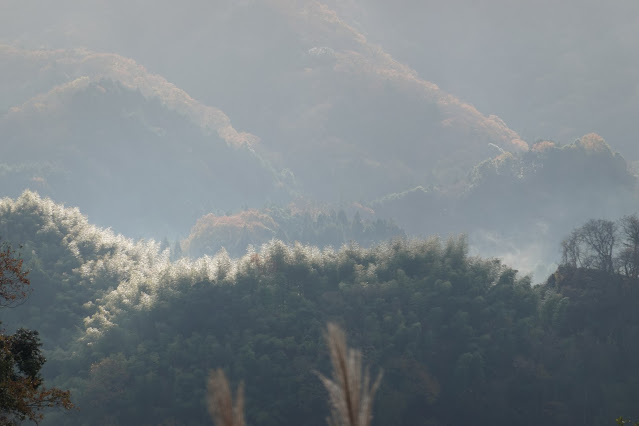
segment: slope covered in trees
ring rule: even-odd
[[[7,66],[0,69],[2,99],[4,142],[0,147],[3,194],[16,197],[26,186],[70,205],[78,205],[94,222],[136,236],[184,238],[199,218],[209,214],[219,217],[298,199],[328,201],[335,210],[354,201],[373,207],[380,219],[392,219],[411,236],[468,232],[472,246],[492,255],[507,255],[522,270],[533,271],[541,253],[555,247],[557,236],[587,215],[604,216],[628,214],[636,198],[627,181],[633,179],[613,152],[584,156],[579,149],[522,142],[516,132],[499,119],[445,91],[393,56],[350,18],[346,8],[363,6],[357,0],[342,4],[305,1],[191,2],[190,7],[202,13],[188,21],[178,6],[156,9],[146,1],[94,3],[92,8],[82,7],[74,0],[66,4],[78,6],[74,16],[43,4],[41,10],[59,18],[28,34],[5,14],[0,36],[7,41],[0,53]],[[22,156],[14,161],[9,149],[27,146],[47,160],[37,161]],[[529,247],[520,244],[532,234],[555,239],[544,247],[541,240]],[[69,173],[69,165],[48,157],[76,159],[77,170]],[[626,139],[610,138],[616,147],[628,147]],[[25,25],[38,17],[23,15]],[[100,25],[84,25],[99,16]],[[94,50],[72,48],[80,43]],[[116,27],[119,34],[105,38]],[[495,242],[510,248],[502,252]]]
[[[12,88],[3,100],[8,111],[0,117],[2,140],[0,147],[0,195],[17,197],[25,188],[34,189],[59,201],[79,206],[100,224],[136,236],[186,234],[189,227],[198,217],[212,211],[238,209],[242,206],[260,207],[266,202],[282,202],[289,198],[290,186],[250,145],[257,139],[252,135],[235,131],[227,116],[217,109],[204,106],[159,76],[149,73],[134,61],[114,55],[103,55],[85,51],[24,51],[0,46],[0,57],[12,68],[26,68],[25,72],[14,77]]]
[[[639,5],[631,0],[622,0],[612,3],[592,1],[569,0],[558,3],[548,0],[529,3],[488,0],[481,3],[463,0],[435,4],[410,0],[387,1],[383,0],[326,0],[344,20],[352,23],[373,42],[383,45],[386,51],[444,89],[463,99],[469,99],[481,111],[497,114],[529,142],[541,138],[570,141],[589,131],[597,131],[611,141],[633,162],[639,157],[639,148],[635,136],[638,132],[639,98],[635,89],[635,71],[639,66],[639,58],[633,53],[639,49]]]
[[[613,217],[630,213],[639,205],[636,194],[638,181],[626,160],[616,152],[598,134],[588,134],[570,144],[562,145],[549,141],[541,141],[531,146],[529,150],[516,154],[505,152],[477,164],[464,181],[456,186],[443,186],[423,187],[385,196],[371,203],[371,208],[384,217],[392,217],[411,234],[419,232],[426,233],[450,232],[467,223],[468,229],[506,227],[512,232],[526,222],[545,221],[564,232],[570,229],[573,223],[600,216]],[[432,216],[438,217],[436,221],[431,220]]]
[[[349,218],[346,212],[341,209],[339,211],[323,209],[312,210],[307,207],[300,209],[293,205],[286,208],[271,207],[258,210],[246,210],[236,214],[220,216],[209,214],[200,218],[193,227],[190,234],[183,242],[183,251],[192,257],[198,257],[204,255],[213,255],[223,248],[235,257],[242,256],[250,245],[258,247],[275,238],[288,244],[298,243],[320,247],[333,247],[338,248],[347,243],[354,243],[366,247],[395,238],[405,237],[404,231],[390,221],[379,219],[363,218],[358,210]]]
[[[145,1],[98,3],[88,10],[75,2],[77,15],[73,20],[58,8],[41,5],[60,20],[45,26],[48,35],[39,44],[24,42],[28,46],[46,46],[54,49],[85,46],[97,52],[115,52],[138,61],[163,76],[206,104],[222,109],[236,124],[262,139],[255,149],[279,169],[289,169],[312,198],[332,202],[368,199],[404,189],[408,185],[447,181],[463,175],[475,164],[494,152],[488,143],[494,143],[509,151],[525,150],[526,143],[498,117],[480,112],[470,104],[441,89],[389,55],[379,46],[369,43],[365,37],[323,3],[307,0],[299,2],[263,0],[240,2],[226,0],[212,4],[200,1],[189,3],[198,16],[186,22],[175,18],[184,14],[183,7],[176,4],[158,8]],[[104,69],[119,71],[131,60],[100,54]],[[86,64],[71,61],[56,67],[87,69]],[[102,31],[117,27],[118,36],[102,37]],[[78,50],[58,51],[61,56],[78,56]],[[49,50],[28,51],[31,56],[46,56]],[[100,25],[90,27],[79,23],[99,19]],[[135,35],[135,43],[119,39],[125,34]],[[129,18],[139,13],[142,19],[132,22]],[[13,39],[7,25],[5,40]],[[59,84],[68,82],[61,72]],[[32,68],[27,75],[39,74]],[[89,60],[89,67],[98,64]],[[77,69],[68,75],[78,75]]]
[[[639,207],[637,175],[621,154],[617,153],[597,134],[588,134],[570,144],[562,145],[549,141],[541,141],[531,146],[528,151],[516,154],[506,152],[478,164],[464,181],[455,186],[418,187],[398,193],[388,195],[369,204],[379,217],[390,217],[410,235],[446,234],[463,231],[469,234],[471,245],[482,255],[507,256],[511,266],[537,272],[535,279],[542,281],[551,271],[547,266],[557,261],[557,249],[563,237],[575,224],[593,217],[612,219],[635,212]]]
[[[41,327],[49,361],[45,373],[56,385],[71,388],[80,411],[69,416],[51,416],[51,424],[109,423],[114,424],[200,424],[208,421],[204,400],[207,371],[221,366],[234,382],[245,380],[248,424],[323,424],[327,410],[324,391],[313,371],[328,371],[328,358],[321,336],[326,321],[336,321],[346,329],[354,346],[361,348],[367,363],[384,369],[385,374],[375,407],[375,424],[508,424],[595,425],[633,412],[633,343],[635,280],[598,271],[560,268],[544,285],[536,287],[497,260],[469,257],[465,239],[412,241],[400,240],[366,249],[353,246],[321,251],[306,245],[287,246],[277,240],[236,260],[223,254],[191,261],[170,262],[157,243],[133,242],[90,225],[80,213],[27,193],[15,201],[4,199],[0,208],[0,228],[7,241],[23,240],[26,260],[32,271],[33,295],[21,309],[2,314],[3,323]],[[610,312],[617,302],[624,308]]]
[[[327,371],[328,361],[320,333],[328,320],[340,324],[369,363],[387,371],[374,416],[379,425],[448,424],[596,425],[635,412],[635,301],[639,266],[637,218],[632,215],[638,208],[636,172],[595,133],[564,146],[545,140],[527,144],[521,136],[569,140],[588,131],[600,131],[633,158],[637,103],[635,54],[635,17],[626,1],[612,5],[502,5],[500,1],[464,6],[352,0],[197,0],[158,4],[147,0],[65,0],[61,2],[5,0],[0,7],[0,88],[0,195],[20,198],[0,200],[0,238],[23,247],[35,292],[20,309],[0,311],[3,325],[39,329],[49,362],[41,370],[48,383],[73,390],[80,412],[49,417],[48,424],[201,424],[208,421],[203,397],[208,371],[220,367],[235,381],[245,379],[249,424],[322,424],[327,411],[325,394],[313,371]],[[184,245],[131,240],[90,223],[111,227],[130,236],[167,237]],[[412,236],[469,232],[468,237],[385,240],[403,231]],[[504,111],[518,123],[516,132],[491,112]],[[487,37],[467,36],[485,24],[492,25]],[[539,287],[512,268],[535,272]],[[530,12],[527,20],[507,19],[514,11]],[[4,362],[3,371],[31,373]],[[13,339],[5,339],[4,355],[12,354]],[[337,212],[356,205],[361,215]],[[478,82],[470,92],[459,79]],[[326,206],[322,213],[296,206]],[[522,27],[535,29],[522,41]],[[88,217],[59,203],[80,207]],[[549,42],[549,49],[526,49]],[[27,187],[56,200],[42,199]],[[513,91],[516,80],[527,85]]]

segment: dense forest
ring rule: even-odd
[[[469,256],[467,243],[463,235],[446,241],[398,239],[365,249],[351,243],[335,250],[272,241],[234,260],[224,252],[212,257],[170,262],[168,249],[161,253],[159,242],[134,242],[89,224],[77,209],[66,208],[27,192],[16,200],[4,199],[0,206],[0,228],[5,242],[20,244],[33,287],[28,301],[16,309],[0,311],[5,328],[23,326],[39,330],[48,360],[42,372],[50,383],[70,391],[79,411],[48,414],[45,424],[202,424],[210,421],[205,402],[207,373],[222,367],[234,383],[245,381],[247,423],[264,425],[323,424],[328,411],[326,392],[314,371],[329,371],[328,356],[322,335],[326,322],[340,323],[355,347],[360,347],[367,364],[385,371],[374,405],[374,424],[527,424],[586,425],[605,424],[623,414],[634,414],[637,370],[634,357],[639,329],[634,307],[639,296],[637,276],[618,268],[608,270],[595,261],[577,266],[569,258],[544,284],[536,286],[500,261]],[[617,253],[628,253],[636,218],[628,217],[613,227]],[[581,260],[593,255],[587,237],[579,237]],[[590,221],[570,235],[588,235]]]
[[[506,2],[502,0],[439,2],[368,0],[193,0],[182,2],[139,0],[1,0],[0,11],[0,424],[85,425],[323,425],[538,425],[590,426],[639,421],[637,372],[639,275],[639,112],[639,3],[635,0]]]
[[[363,247],[368,247],[378,242],[406,236],[404,231],[391,221],[378,218],[363,217],[359,210],[363,211],[365,216],[373,216],[370,209],[360,208],[350,217],[342,208],[338,211],[332,210],[289,207],[284,209],[274,206],[267,208],[246,210],[230,215],[216,215],[211,213],[200,218],[193,227],[189,235],[172,254],[174,258],[177,251],[187,253],[191,256],[213,255],[223,248],[235,257],[243,255],[249,245],[261,246],[274,238],[289,244],[297,242],[320,247],[333,247],[338,248],[347,243],[356,243]],[[170,247],[168,240],[163,245]]]

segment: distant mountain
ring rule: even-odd
[[[467,184],[450,187],[418,187],[385,196],[369,205],[381,217],[391,217],[411,235],[453,234],[464,232],[470,234],[470,242],[475,251],[485,256],[499,256],[514,266],[532,272],[538,267],[537,273],[544,275],[555,258],[554,253],[560,242],[577,223],[592,217],[616,218],[639,210],[639,181],[625,159],[617,153],[597,134],[588,134],[571,144],[562,146],[550,141],[537,142],[529,151],[516,154],[507,152],[477,165],[469,176]]]
[[[424,78],[439,80],[442,75],[421,66],[431,57],[425,54],[414,69],[390,55],[394,47],[369,27],[385,10],[393,22],[402,22],[410,8],[395,10],[391,5],[353,0],[339,2],[260,0],[207,2],[197,1],[158,8],[146,0],[85,3],[69,0],[62,9],[42,4],[41,15],[28,15],[21,3],[15,3],[0,20],[0,37],[13,45],[49,47],[53,50],[2,48],[6,66],[0,67],[2,106],[8,111],[2,125],[8,141],[2,149],[20,152],[20,139],[54,140],[72,129],[69,146],[83,146],[78,140],[117,140],[112,152],[123,153],[126,145],[116,132],[125,129],[158,149],[155,164],[163,164],[161,159],[171,157],[174,171],[195,177],[174,179],[163,172],[165,166],[146,166],[118,183],[113,171],[101,173],[117,186],[105,197],[90,189],[74,190],[70,202],[78,205],[100,224],[138,235],[139,229],[159,229],[154,235],[170,234],[167,223],[177,217],[182,238],[200,217],[214,218],[215,230],[221,217],[241,217],[241,211],[264,208],[265,202],[301,199],[326,203],[336,210],[356,201],[373,208],[379,218],[392,218],[411,235],[445,234],[472,231],[483,242],[511,247],[505,234],[532,234],[558,236],[574,222],[592,216],[618,216],[636,207],[634,178],[626,163],[608,149],[600,155],[585,154],[590,149],[569,149],[548,141],[528,144],[498,117],[485,114]],[[25,186],[56,196],[46,185],[62,187],[68,168],[50,158],[91,158],[80,151],[58,151],[59,145],[49,143],[50,151],[39,145],[40,160],[21,158],[0,168],[0,173],[22,180],[8,194],[16,195]],[[146,196],[153,193],[139,176],[160,176],[158,186],[179,194],[175,199],[156,193],[152,204],[139,203],[138,214],[119,209],[118,222],[99,219],[126,185]],[[410,30],[423,52],[443,52],[459,28],[437,25],[444,38],[423,38],[434,29],[397,28],[387,36],[395,41]],[[111,106],[103,110],[119,118],[94,126],[90,114],[101,104],[89,99],[108,99]],[[43,105],[70,105],[74,119],[54,120]],[[468,63],[456,73],[483,72],[478,55],[494,51],[477,44],[477,68]],[[131,166],[117,153],[113,159],[101,154],[117,171]],[[456,15],[444,6],[430,10],[429,23],[439,10],[446,19]],[[409,23],[416,23],[429,7],[417,5]],[[82,193],[94,198],[95,211],[79,202]],[[471,10],[458,10],[460,22],[472,21]],[[194,146],[192,154],[178,151],[187,142]],[[192,193],[177,182],[196,182]],[[160,212],[165,218],[152,224],[151,213]],[[267,225],[268,230],[258,241],[278,232]],[[134,59],[95,51],[113,51]],[[37,31],[23,31],[37,23]],[[613,139],[615,146],[629,146]],[[456,88],[444,80],[444,88]],[[223,150],[216,154],[203,148]],[[20,25],[10,23],[12,15]]]
[[[370,204],[377,214],[397,218],[399,224],[412,233],[433,233],[486,227],[516,230],[524,219],[559,222],[570,227],[575,220],[583,220],[592,216],[614,217],[637,206],[639,201],[637,197],[638,181],[625,159],[618,153],[613,152],[609,145],[597,134],[587,134],[570,145],[561,146],[551,141],[543,141],[533,145],[529,151],[517,154],[507,152],[477,165],[469,176],[467,184],[448,187],[418,187],[382,197]]]
[[[27,100],[10,107],[0,119],[0,154],[1,194],[15,196],[26,188],[34,189],[59,201],[81,206],[100,225],[109,226],[133,236],[184,234],[196,218],[208,212],[232,210],[245,206],[259,206],[268,201],[286,201],[288,194],[280,176],[252,147],[257,138],[247,133],[236,132],[224,112],[201,104],[159,76],[151,74],[133,61],[116,55],[105,55],[84,51],[23,51],[4,47],[0,52],[3,63],[12,65],[3,70],[21,69],[25,72],[13,76],[12,84],[7,84],[11,76],[0,75],[8,99],[17,101],[41,91]]]
[[[636,118],[639,114],[639,92],[637,88],[637,72],[639,59],[639,3],[633,0],[609,2],[575,0],[523,2],[459,0],[435,3],[410,0],[324,0],[344,19],[350,22],[372,42],[382,45],[386,51],[447,91],[472,102],[481,112],[499,115],[526,140],[548,139],[571,142],[585,133],[594,131],[604,136],[631,161],[639,160],[639,145],[636,141],[639,128]]]
[[[0,89],[2,96],[0,110],[20,111],[23,103],[37,105],[56,95],[62,95],[67,89],[84,85],[89,81],[108,79],[118,82],[128,89],[139,91],[144,97],[157,100],[169,109],[183,115],[209,133],[216,134],[230,145],[250,144],[256,141],[257,137],[248,133],[236,131],[232,126],[228,117],[219,109],[202,104],[161,76],[150,72],[134,60],[115,54],[93,52],[85,49],[27,50],[0,44],[0,56],[4,64],[0,71]]]
[[[417,72],[394,59],[379,46],[372,43],[323,3],[309,0],[299,1],[262,0],[241,2],[227,0],[213,3],[194,1],[187,6],[179,4],[158,8],[145,1],[96,3],[92,9],[72,1],[67,6],[74,11],[73,18],[52,10],[61,20],[47,23],[46,39],[33,34],[16,36],[23,44],[36,39],[53,47],[84,45],[99,51],[115,51],[133,58],[169,79],[207,104],[221,107],[238,126],[260,137],[262,141],[255,149],[280,169],[288,168],[310,197],[328,201],[368,200],[415,185],[449,182],[462,177],[478,162],[498,153],[491,143],[509,151],[525,150],[527,145],[497,117],[484,115],[472,106],[420,77]],[[100,25],[87,25],[98,20]]]
[[[392,188],[400,189],[411,183],[423,184],[449,182],[464,175],[473,164],[496,153],[491,143],[513,151],[525,150],[528,146],[497,117],[483,115],[470,105],[441,90],[434,84],[419,77],[415,71],[396,61],[381,48],[368,42],[364,36],[346,23],[333,11],[320,2],[276,2],[276,10],[285,16],[290,38],[300,40],[298,48],[304,50],[303,56],[291,71],[273,74],[287,78],[275,86],[286,92],[292,92],[303,101],[285,108],[285,125],[280,127],[272,143],[290,142],[294,145],[275,149],[290,157],[289,165],[308,164],[294,169],[298,176],[324,198],[367,199],[380,195]],[[328,174],[322,179],[312,179],[318,165]],[[265,138],[265,146],[271,140]]]

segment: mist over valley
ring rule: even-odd
[[[31,374],[7,343],[6,369],[69,391],[77,411],[47,410],[40,424],[218,424],[212,404],[215,387],[206,388],[210,371],[221,368],[233,384],[244,382],[248,425],[324,424],[331,388],[313,372],[328,372],[332,361],[326,323],[338,323],[367,364],[385,371],[371,409],[372,424],[396,425],[493,424],[612,424],[620,415],[637,417],[634,348],[639,327],[633,303],[637,297],[639,261],[637,146],[639,10],[630,0],[608,5],[591,2],[517,4],[495,0],[480,5],[471,2],[230,0],[173,2],[65,0],[57,3],[9,0],[0,5],[0,241],[6,263],[0,263],[0,285],[27,285],[28,291],[0,291],[0,300],[24,299],[15,309],[0,308],[6,342],[18,341],[20,326],[40,333],[41,350],[32,339],[32,358],[41,352],[47,356]],[[38,420],[21,411],[22,403],[0,398],[2,421]],[[15,379],[0,378],[3,389],[14,389]],[[17,280],[19,268],[29,271],[27,284]]]

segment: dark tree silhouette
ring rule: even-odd
[[[38,423],[43,418],[42,409],[53,407],[61,407],[65,409],[73,408],[70,398],[70,392],[55,388],[45,388],[39,371],[47,360],[42,353],[38,332],[21,328],[13,334],[0,333],[0,423],[9,425],[28,420]],[[5,245],[0,253],[0,307],[12,307],[18,305],[27,295],[27,289],[30,284],[28,277],[28,271],[23,270],[23,262],[9,245]]]

